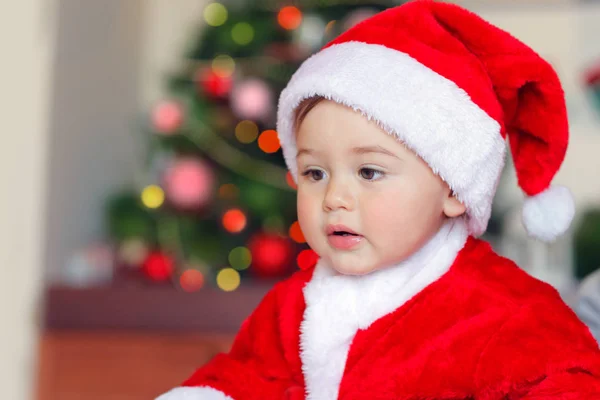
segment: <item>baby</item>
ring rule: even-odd
[[[549,185],[563,160],[569,138],[563,91],[554,70],[529,48],[505,32],[458,6],[425,0],[418,0],[380,13],[348,30],[302,64],[280,96],[277,127],[286,163],[298,185],[298,218],[307,241],[320,257],[315,267],[300,271],[272,289],[242,327],[229,354],[219,354],[180,386],[161,396],[159,400],[372,399],[489,399],[600,399],[600,352],[594,339],[553,288],[527,275],[515,263],[494,253],[489,244],[477,238],[485,231],[509,140],[521,188],[528,194],[522,216],[530,236],[549,241],[566,231],[575,211],[568,189]]]

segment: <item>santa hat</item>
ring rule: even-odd
[[[356,25],[326,45],[302,64],[279,97],[277,127],[284,158],[293,178],[297,181],[294,111],[303,99],[318,95],[353,108],[379,124],[384,130],[395,136],[422,158],[450,187],[466,208],[470,233],[478,237],[485,231],[491,212],[492,202],[505,161],[508,138],[520,188],[527,194],[523,210],[523,222],[530,236],[550,242],[567,230],[574,215],[574,205],[569,189],[550,185],[564,158],[568,142],[568,126],[563,89],[553,68],[531,49],[507,33],[461,7],[432,0],[417,0],[384,11]]]

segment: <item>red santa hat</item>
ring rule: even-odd
[[[567,230],[574,215],[574,205],[569,189],[550,185],[564,158],[568,142],[568,124],[563,90],[554,69],[530,48],[509,34],[461,7],[432,0],[417,0],[384,11],[356,25],[326,45],[302,64],[279,97],[277,128],[284,158],[293,178],[297,181],[296,155],[297,151],[294,130],[294,111],[303,99],[318,95],[353,108],[376,122],[389,133],[394,135],[424,160],[450,187],[466,207],[470,233],[477,236],[486,230],[494,196],[505,161],[508,138],[519,185],[527,196],[523,209],[523,222],[530,236],[550,242]]]

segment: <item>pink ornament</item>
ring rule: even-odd
[[[271,91],[268,86],[264,81],[257,79],[249,79],[235,86],[232,92],[231,103],[233,111],[240,117],[244,119],[262,119],[266,117],[271,113],[272,107],[272,96]]]
[[[166,195],[173,204],[183,209],[197,209],[207,204],[213,195],[214,185],[214,178],[213,173],[209,166],[199,159],[190,158],[176,160],[166,171],[164,177],[164,184]]]
[[[180,104],[173,101],[165,101],[158,104],[154,109],[152,119],[155,130],[164,134],[173,134],[181,127],[183,120],[183,110]]]

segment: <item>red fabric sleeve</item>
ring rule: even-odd
[[[557,298],[556,301],[524,305],[511,317],[507,319],[497,332],[491,337],[480,357],[475,377],[479,395],[477,399],[490,399],[505,398],[529,400],[556,399],[600,399],[600,352],[597,344],[586,327],[565,304]]]
[[[520,399],[525,400],[546,400],[550,399],[571,400],[593,400],[600,399],[600,379],[597,377],[584,372],[577,372],[573,371],[571,372],[557,373],[547,377],[542,381],[536,385],[525,395]]]
[[[231,351],[227,354],[219,354],[208,363],[199,369],[188,379],[184,382],[182,386],[207,386],[221,391],[235,400],[246,400],[283,399],[287,397],[286,392],[295,386],[292,373],[285,358],[280,332],[280,323],[277,287],[274,287],[265,297],[249,318],[245,321],[236,337]]]

